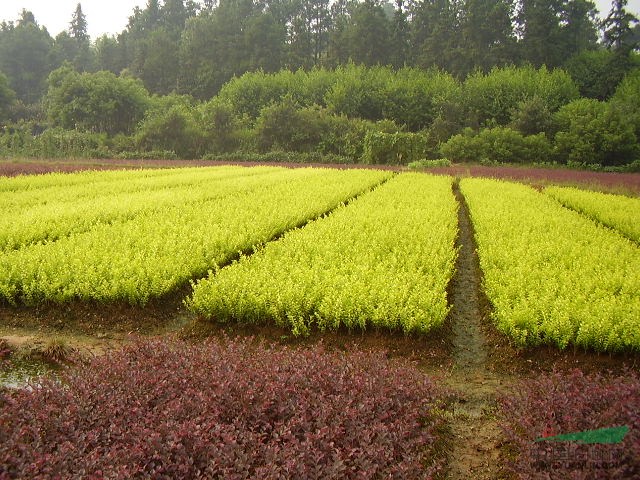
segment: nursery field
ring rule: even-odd
[[[118,479],[132,476],[214,478],[268,478],[293,476],[311,478],[632,478],[640,467],[638,354],[640,350],[640,198],[544,183],[533,186],[506,180],[376,170],[227,165],[113,170],[0,177],[0,369],[13,350],[9,340],[20,335],[60,335],[77,330],[89,337],[118,338],[118,350],[65,375],[66,390],[55,381],[22,393],[6,394],[0,384],[0,449],[0,478],[66,477],[79,470]],[[632,429],[608,466],[587,462],[558,465],[537,437],[624,425]],[[130,344],[129,332],[146,330],[196,339],[195,345],[166,340]],[[53,343],[45,348],[50,356],[63,355],[66,346]],[[254,335],[279,344],[263,349],[254,342]],[[43,428],[31,429],[31,410],[38,412]],[[548,409],[567,410],[562,416],[539,416]],[[106,452],[121,463],[105,462],[99,452]],[[240,332],[249,339],[228,338]],[[611,367],[613,376],[598,376]]]
[[[5,213],[0,220],[0,300],[3,304],[32,306],[90,301],[104,303],[122,302],[142,306],[193,283],[193,292],[185,300],[189,309],[200,316],[217,322],[270,323],[291,329],[295,335],[308,335],[312,329],[381,329],[425,333],[443,324],[451,306],[446,294],[455,269],[458,203],[453,195],[453,177],[365,170],[225,166],[217,167],[53,174],[0,179],[0,203]],[[640,199],[550,186],[543,193],[523,184],[495,180],[463,178],[459,189],[468,206],[476,237],[484,290],[492,306],[491,315],[497,329],[521,347],[550,343],[562,349],[572,345],[600,351],[627,351],[640,349],[640,250],[638,246]]]

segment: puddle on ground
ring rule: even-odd
[[[56,369],[50,365],[44,363],[40,361],[28,359],[16,359],[14,360],[0,361],[0,388],[5,388],[18,389],[27,387],[31,383],[35,382],[38,378],[49,375],[55,375]]]

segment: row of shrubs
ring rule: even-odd
[[[355,351],[328,352],[319,345],[299,350],[266,345],[249,340],[223,340],[194,345],[170,340],[141,341],[61,373],[56,380],[42,380],[24,389],[9,391],[0,387],[0,478],[376,478],[438,478],[445,473],[449,410],[453,396],[435,384],[411,362],[390,359],[382,353]],[[503,462],[514,478],[637,478],[640,472],[640,376],[630,369],[617,376],[587,375],[577,370],[545,374],[523,381],[501,397],[496,415],[505,439]],[[626,433],[620,443],[583,443],[554,441],[545,437],[620,426]]]
[[[284,71],[274,74],[248,73],[227,83],[216,97],[202,104],[182,95],[150,97],[136,129],[113,133],[114,122],[91,122],[91,112],[102,110],[97,100],[84,110],[85,102],[62,101],[69,96],[64,90],[66,83],[74,86],[90,73],[80,74],[69,70],[53,71],[49,94],[45,98],[48,119],[7,125],[0,134],[0,156],[54,157],[199,158],[226,155],[260,155],[281,152],[321,155],[351,163],[405,164],[426,159],[445,158],[453,162],[512,163],[542,163],[584,164],[593,168],[620,167],[640,159],[640,69],[629,74],[609,101],[578,98],[578,89],[566,72],[528,67],[495,69],[487,74],[475,73],[461,83],[443,72],[347,65],[336,70]],[[109,82],[119,82],[114,75]]]

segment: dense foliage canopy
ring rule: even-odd
[[[613,0],[611,12],[601,12],[601,22],[591,0],[449,0],[437,3],[424,0],[293,0],[229,0],[196,2],[192,0],[149,0],[144,8],[135,8],[122,33],[91,40],[87,33],[88,22],[80,3],[71,15],[70,28],[54,37],[25,9],[17,21],[0,24],[0,120],[6,128],[0,138],[0,156],[163,156],[192,157],[279,151],[333,155],[350,162],[362,161],[368,133],[410,133],[422,136],[410,148],[424,144],[422,157],[441,158],[445,142],[468,127],[474,132],[506,126],[524,136],[543,134],[549,146],[525,161],[577,163],[599,168],[632,163],[638,156],[637,74],[640,27],[624,0]],[[495,156],[490,147],[485,161],[524,161],[516,156]],[[621,128],[616,118],[633,118],[633,132]],[[564,107],[581,96],[601,102]],[[586,126],[569,117],[587,114]],[[604,148],[593,138],[606,140]]]

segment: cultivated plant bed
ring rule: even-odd
[[[540,376],[533,380],[523,380],[513,394],[503,397],[500,403],[501,427],[509,442],[513,456],[506,466],[517,479],[610,479],[637,478],[640,474],[640,377],[637,372],[628,370],[622,375],[586,374],[577,369],[568,372],[559,370]]]
[[[0,478],[324,478],[430,478],[443,467],[439,437],[444,421],[436,408],[443,392],[410,362],[388,360],[383,353],[351,352],[326,352],[321,345],[300,349],[267,346],[255,340],[206,341],[197,345],[171,340],[142,340],[62,373],[57,381],[43,380],[25,389],[0,392]]]

